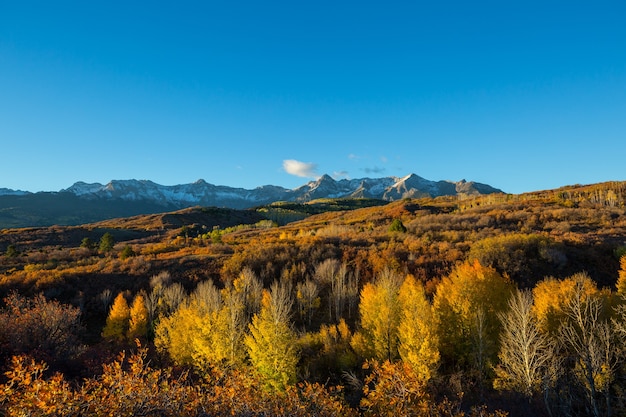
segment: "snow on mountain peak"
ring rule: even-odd
[[[69,192],[79,196],[98,193],[104,189],[103,185],[99,183],[88,183],[81,181],[75,183],[70,187],[66,189],[62,189],[61,192]]]
[[[289,201],[304,202],[321,198],[372,198],[390,201],[406,198],[447,195],[491,193],[501,191],[484,184],[462,181],[457,182],[447,181],[430,181],[414,174],[410,174],[401,178],[395,177],[348,179],[336,180],[326,174],[295,189],[287,189],[282,187],[270,185],[258,187],[252,190],[214,185],[200,179],[193,183],[170,186],[161,185],[148,180],[112,180],[107,184],[78,182],[63,191],[72,193],[83,198],[93,198],[116,199],[134,201],[147,201],[169,207],[187,207],[195,205],[240,208],[247,208],[271,203],[277,201]]]

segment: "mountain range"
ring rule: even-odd
[[[401,178],[395,177],[348,179],[336,180],[327,175],[294,189],[270,185],[247,189],[215,185],[199,180],[193,183],[168,186],[158,184],[148,180],[114,180],[106,184],[77,182],[70,187],[56,192],[43,192],[33,193],[25,191],[0,188],[0,228],[34,226],[45,226],[53,224],[68,225],[119,217],[162,212],[196,206],[210,206],[243,209],[265,205],[280,201],[303,203],[322,198],[364,198],[391,201],[409,198],[448,196],[468,196],[503,192],[486,184],[462,180],[457,182],[447,181],[432,181],[413,174]]]

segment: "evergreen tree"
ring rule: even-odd
[[[7,257],[12,258],[17,257],[19,254],[18,250],[16,249],[15,245],[11,244],[10,245],[9,244],[5,253]]]
[[[130,245],[125,245],[121,251],[119,255],[120,259],[124,260],[125,259],[135,256],[136,254]]]
[[[399,232],[403,233],[407,231],[406,227],[404,225],[400,219],[394,219],[389,227],[389,231],[392,232]]]
[[[80,247],[85,248],[91,250],[94,248],[94,244],[92,240],[88,237],[86,237],[81,240],[81,244]]]
[[[114,239],[111,233],[107,232],[101,237],[99,244],[99,248],[100,252],[106,253],[111,251],[113,249],[114,245]]]

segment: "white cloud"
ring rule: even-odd
[[[294,175],[299,177],[312,178],[316,178],[320,176],[316,173],[317,164],[309,162],[303,162],[295,160],[283,160],[283,169],[289,174]]]
[[[334,179],[345,179],[349,178],[349,175],[347,171],[335,171],[332,176],[333,176]]]
[[[363,171],[367,173],[368,174],[382,174],[387,170],[383,167],[373,166],[375,167],[369,167],[363,168]]]

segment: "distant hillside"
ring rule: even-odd
[[[44,226],[6,229],[0,232],[0,254],[4,253],[9,245],[34,249],[50,246],[79,246],[83,238],[87,237],[96,242],[106,232],[112,233],[116,241],[128,241],[145,242],[164,239],[168,235],[177,235],[184,226],[189,236],[195,236],[217,230],[223,230],[239,226],[252,226],[268,222],[273,225],[282,225],[317,214],[340,211],[348,211],[366,207],[374,207],[386,204],[383,200],[359,199],[326,199],[303,203],[281,202],[253,209],[236,209],[212,207],[195,207],[160,213],[138,215],[127,217],[122,216],[96,222],[88,222],[70,226]],[[50,194],[44,193],[44,198]]]
[[[171,211],[197,206],[243,209],[262,206],[282,201],[287,202],[304,203],[319,199],[352,199],[356,198],[389,201],[411,198],[447,196],[459,196],[464,197],[503,192],[488,185],[462,180],[457,182],[445,181],[431,181],[412,174],[402,178],[392,177],[333,180],[328,174],[295,189],[289,189],[268,185],[250,190],[210,184],[202,180],[189,184],[166,186],[145,180],[114,180],[105,185],[79,182],[62,191],[31,193],[0,188],[0,229],[57,225],[76,225],[114,218]]]
[[[487,265],[495,266],[523,286],[529,286],[544,276],[566,276],[582,270],[589,272],[601,285],[613,285],[619,265],[616,254],[626,250],[626,181],[579,186],[572,186],[517,195],[491,194],[460,199],[454,196],[407,198],[393,202],[371,199],[320,199],[305,203],[281,202],[245,210],[213,207],[196,207],[160,213],[125,217],[79,225],[6,229],[0,231],[0,260],[4,259],[6,272],[23,262],[36,263],[48,253],[53,260],[50,267],[69,256],[66,252],[76,250],[85,237],[95,243],[108,231],[120,245],[130,244],[143,254],[146,267],[155,272],[160,264],[152,256],[161,253],[169,267],[187,277],[225,274],[232,279],[242,265],[250,267],[270,282],[284,267],[293,271],[313,271],[316,264],[329,257],[348,260],[367,280],[384,265],[391,263],[425,281],[446,273],[458,261],[477,255]],[[41,210],[60,209],[46,200],[51,193],[39,193]],[[406,233],[392,232],[390,227],[394,220],[400,220],[406,228]],[[4,255],[12,244],[22,256],[12,258]],[[98,210],[97,199],[91,209]]]

